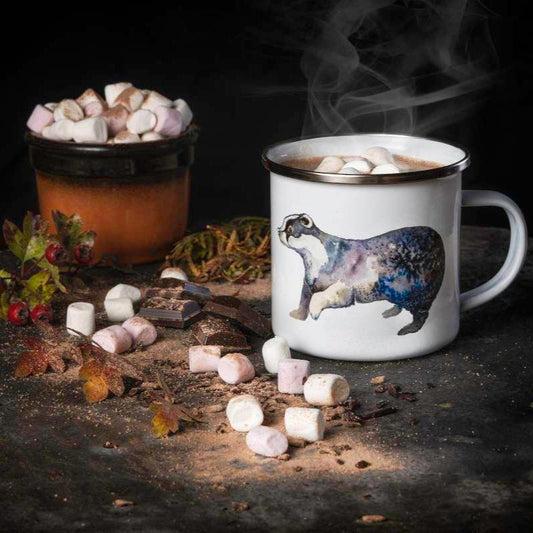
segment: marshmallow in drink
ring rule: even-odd
[[[54,122],[49,128],[47,132],[47,137],[56,140],[65,141],[69,141],[73,139],[74,124],[76,123],[71,120],[67,119],[61,119],[61,120]]]
[[[158,133],[153,131],[148,131],[150,132],[144,133],[141,137],[141,141],[146,142],[155,141],[164,139],[164,137]]]
[[[288,359],[280,360],[278,364],[278,389],[280,393],[297,394],[303,394],[303,390],[304,384],[310,374],[310,362],[306,360],[294,359]]]
[[[117,284],[107,292],[105,299],[120,298],[130,298],[134,304],[139,302],[142,297],[140,289],[134,286],[126,284]]]
[[[135,133],[130,132],[130,131],[125,130],[120,132],[114,137],[114,143],[117,144],[136,143],[141,141],[141,138]]]
[[[51,139],[52,139],[51,132],[50,134],[51,126],[47,126],[42,130],[41,134],[44,138]]]
[[[379,165],[374,168],[371,173],[372,174],[393,174],[398,173],[401,171],[393,164],[382,164],[384,165]]]
[[[110,107],[114,105],[115,99],[126,89],[132,87],[132,84],[128,82],[118,82],[118,83],[106,85],[104,89],[105,98],[107,103]]]
[[[233,385],[249,381],[253,379],[255,375],[255,370],[253,365],[245,355],[240,353],[230,353],[221,358],[218,364],[217,369],[220,378],[225,382]]]
[[[157,331],[155,326],[148,320],[141,317],[135,316],[125,321],[122,326],[130,335],[134,344],[138,345],[147,346],[153,344],[157,338]]]
[[[111,136],[116,136],[120,132],[126,129],[127,120],[129,116],[127,109],[121,105],[111,107],[105,111],[101,115],[106,122]]]
[[[262,353],[265,367],[267,371],[272,374],[276,374],[278,371],[278,365],[281,360],[292,358],[289,346],[287,342],[283,337],[276,336],[264,342],[262,349]]]
[[[252,428],[262,425],[264,418],[263,411],[260,403],[257,398],[248,394],[244,394],[232,398],[228,403],[226,410],[226,415],[231,426],[235,431],[244,432],[249,432]]]
[[[369,174],[375,166],[366,159],[362,157],[355,157],[349,159],[345,164],[339,172],[339,173],[344,174]]]
[[[105,350],[112,353],[122,353],[130,349],[132,345],[132,339],[129,333],[122,326],[114,325],[97,331],[92,337],[92,341]]]
[[[186,281],[188,281],[188,277],[187,275],[181,268],[177,267],[166,267],[161,273],[160,277],[161,279],[166,278],[172,278],[181,280]]]
[[[28,128],[32,131],[36,133],[41,134],[44,128],[50,125],[54,122],[54,116],[52,111],[41,105],[37,105],[32,112],[26,124]]]
[[[75,123],[73,127],[73,139],[77,142],[83,143],[84,142],[88,142],[103,143],[107,141],[108,137],[108,128],[105,120],[101,117],[90,117]]]
[[[153,130],[164,136],[177,136],[183,131],[183,121],[181,113],[177,110],[173,108],[162,106],[158,106],[154,112],[157,118],[157,122]]]
[[[106,107],[104,103],[98,101],[94,101],[87,104],[84,108],[85,115],[88,117],[94,117],[102,115],[102,114],[106,109]]]
[[[185,100],[181,99],[174,100],[174,107],[181,113],[183,122],[183,129],[186,129],[190,124],[193,118],[193,114],[191,109]]]
[[[315,171],[319,172],[332,173],[336,173],[340,171],[344,165],[344,161],[340,157],[332,156],[326,156],[321,162],[315,169]]]
[[[54,110],[54,120],[57,121],[64,119],[68,119],[74,122],[81,121],[84,117],[84,113],[81,107],[75,100],[71,99],[65,99],[60,101]]]
[[[67,332],[77,337],[79,332],[80,333],[88,337],[94,333],[95,329],[95,308],[93,304],[85,302],[76,302],[70,304],[67,309],[66,326]]]
[[[44,103],[44,107],[49,110],[53,113],[58,104],[55,102],[50,102],[45,104]]]
[[[157,121],[156,115],[150,111],[145,109],[138,109],[129,116],[127,120],[127,128],[129,131],[139,135],[153,130],[156,125]]]
[[[142,105],[142,109],[147,109],[153,112],[159,107],[161,106],[170,108],[172,106],[173,102],[156,91],[150,91],[148,95],[145,99]]]
[[[309,376],[304,385],[304,396],[306,401],[311,405],[324,406],[334,406],[344,401],[348,398],[350,390],[348,383],[344,377],[334,374],[314,374]]]
[[[80,96],[75,100],[84,111],[89,104],[98,102],[103,104],[104,102],[103,98],[95,91],[91,88],[89,88]]]
[[[131,299],[126,297],[121,297],[119,298],[112,298],[104,300],[104,305],[108,320],[114,322],[121,322],[134,316],[135,313],[133,307],[133,303]]]
[[[250,430],[246,436],[246,443],[249,449],[257,454],[269,457],[275,457],[286,453],[288,446],[288,441],[286,436],[276,429],[260,425]]]
[[[217,371],[221,356],[221,349],[219,346],[201,345],[197,345],[189,347],[189,370],[194,373],[199,373]]]
[[[361,156],[369,161],[375,166],[390,164],[394,163],[393,157],[390,151],[383,147],[378,146],[369,148],[360,154]]]
[[[129,87],[120,93],[114,101],[114,105],[123,105],[130,113],[139,110],[144,100],[144,96],[142,92],[138,89],[134,87]]]
[[[320,409],[311,408],[290,407],[285,410],[284,421],[286,432],[289,437],[304,439],[309,442],[313,442],[324,439],[325,421],[323,413]]]

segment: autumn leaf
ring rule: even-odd
[[[161,401],[163,402],[155,402],[150,405],[150,410],[155,413],[155,415],[152,420],[152,433],[155,438],[164,438],[168,437],[169,433],[174,433],[178,431],[180,427],[181,411],[178,407],[166,400]]]

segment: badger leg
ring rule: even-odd
[[[305,321],[309,313],[309,305],[311,300],[312,294],[311,290],[309,286],[306,281],[304,281],[302,289],[300,301],[299,308],[294,310],[289,313],[291,317],[300,320]]]
[[[382,314],[383,318],[388,318],[396,316],[401,313],[402,309],[402,308],[397,305],[395,305],[387,310],[385,310]]]
[[[417,332],[421,329],[425,322],[428,317],[429,311],[425,310],[423,311],[419,311],[413,312],[413,321],[399,330],[398,335],[404,335]]]
[[[339,308],[346,307],[353,304],[353,290],[340,281],[338,281],[323,291],[314,293],[312,296],[309,307],[310,314],[313,319],[317,320],[324,309],[329,308]]]

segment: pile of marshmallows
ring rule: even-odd
[[[74,141],[78,143],[110,143],[114,144],[161,140],[167,137],[177,136],[189,126],[193,117],[191,109],[183,99],[171,100],[155,91],[137,89],[128,82],[121,82],[105,86],[105,99],[92,89],[88,89],[77,99],[64,99],[59,102],[36,106],[27,122],[27,126],[31,131],[49,139],[60,141]]]
[[[400,169],[396,165],[392,153],[384,147],[370,147],[358,156],[347,157],[343,158],[336,156],[326,156],[314,170],[318,172],[344,174],[389,174],[400,173]]]
[[[306,360],[292,359],[290,349],[286,340],[280,337],[275,337],[264,342],[262,353],[267,372],[278,375],[278,389],[280,393],[303,394],[307,403],[316,406],[334,406],[346,400],[350,391],[348,383],[344,377],[334,374],[310,374],[310,363]],[[229,423],[234,430],[247,433],[246,444],[255,453],[269,457],[275,457],[286,453],[289,443],[286,435],[275,429],[263,425],[264,415],[260,402],[253,395],[246,394],[233,397],[227,405],[226,413]],[[246,356],[240,353],[231,353],[222,357],[220,347],[199,345],[189,348],[189,370],[195,373],[202,372],[217,371],[221,379],[228,384],[238,384],[252,380],[255,375],[254,366]],[[284,421],[287,436],[312,442],[323,440],[325,427],[324,415],[319,408],[288,407],[285,412]]]

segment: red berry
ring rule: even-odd
[[[92,246],[80,244],[81,245],[77,245],[74,251],[74,257],[77,262],[82,265],[86,265],[89,264],[93,256],[93,250]]]
[[[30,315],[31,319],[35,324],[39,322],[51,322],[53,318],[53,314],[52,310],[48,305],[44,304],[37,304],[31,311]]]
[[[28,308],[26,302],[19,301],[11,304],[8,310],[7,317],[10,323],[14,325],[21,326],[26,324],[28,320],[29,315]]]
[[[65,249],[62,245],[58,244],[51,244],[46,248],[45,255],[48,262],[54,265],[57,265],[65,262],[67,258],[67,254]]]

